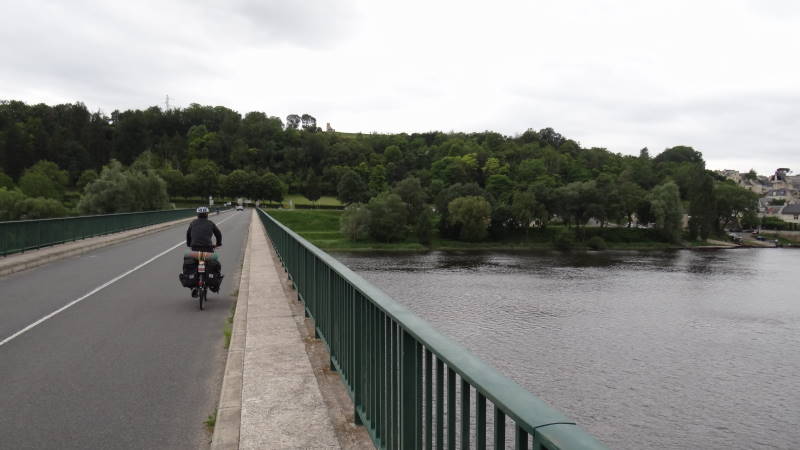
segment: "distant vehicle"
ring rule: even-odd
[[[761,235],[757,236],[756,235],[756,240],[761,241],[766,241],[766,238],[763,236],[759,236]]]
[[[239,211],[243,211],[243,205],[236,205],[236,210]]]

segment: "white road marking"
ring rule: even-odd
[[[182,245],[186,245],[184,240],[133,268],[97,287],[86,294],[72,301],[60,308],[34,322],[1,341],[0,342],[0,347],[49,319],[89,297],[92,295],[132,273]],[[220,225],[226,221],[237,216],[233,215],[217,223]]]

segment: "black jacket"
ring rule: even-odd
[[[212,242],[212,233],[216,239],[216,245],[222,245],[222,234],[214,222],[204,218],[198,218],[191,222],[186,234],[187,246],[192,247],[213,247]]]

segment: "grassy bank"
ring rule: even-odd
[[[411,237],[402,242],[384,243],[368,240],[352,242],[339,232],[339,220],[343,211],[333,210],[303,210],[269,209],[268,213],[285,225],[315,245],[323,250],[358,251],[415,251],[438,250],[542,250],[559,248],[556,244],[556,235],[565,228],[561,226],[552,226],[544,231],[533,231],[527,236],[513,236],[503,240],[492,240],[480,242],[467,242],[434,237],[430,246],[426,247]],[[676,245],[657,241],[649,238],[652,232],[648,230],[618,228],[620,229],[588,229],[583,231],[586,239],[575,242],[570,248],[577,250],[588,250],[588,238],[602,233],[605,238],[605,244],[608,249],[628,250],[654,250],[680,248]]]

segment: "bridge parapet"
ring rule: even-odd
[[[377,448],[418,448],[487,448],[487,440],[496,448],[504,448],[512,443],[517,449],[602,449],[606,447],[571,420],[442,334],[370,283],[259,209],[258,213],[308,315],[313,319],[316,335],[325,342],[331,356],[331,366],[338,371],[354,403],[356,421],[365,425]]]
[[[195,214],[195,209],[177,209],[173,210],[151,211],[44,219],[0,222],[0,256],[36,249],[92,237],[124,231],[190,217]]]

